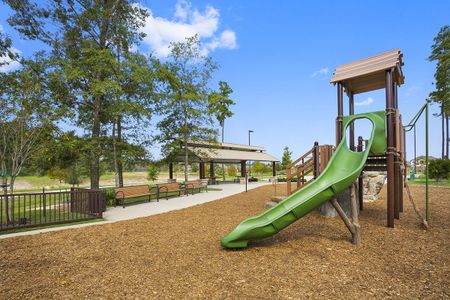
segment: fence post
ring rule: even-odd
[[[45,187],[43,187],[42,189],[42,193],[43,209],[43,213],[45,219],[46,217],[46,202]]]

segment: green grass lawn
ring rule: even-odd
[[[428,184],[431,186],[443,186],[450,187],[450,182],[448,181],[437,181],[433,179],[429,179]],[[409,180],[408,181],[409,183],[413,185],[425,185],[425,178],[415,178],[417,179]]]
[[[62,182],[61,184],[58,179],[52,179],[47,176],[21,176],[16,178],[15,188],[15,192],[19,193],[30,192],[41,192],[43,188],[47,191],[50,190],[63,190],[70,189],[71,185]],[[154,182],[148,182],[146,178],[147,176],[146,172],[123,172],[125,186],[129,185],[150,184],[154,184]],[[100,177],[100,186],[105,187],[115,186],[115,177],[113,172],[107,172]],[[270,173],[259,174],[253,173],[252,176],[257,178],[260,180],[267,180],[273,175]],[[183,172],[175,172],[173,176],[179,180],[177,181],[184,181],[184,176]],[[169,178],[168,172],[160,172],[159,177],[160,181]],[[89,179],[84,179],[78,187],[89,187]],[[225,175],[225,181],[233,181],[238,177],[234,176]],[[189,178],[198,178],[198,172],[193,172],[189,174]],[[223,179],[222,174],[216,174],[217,180],[222,181]]]

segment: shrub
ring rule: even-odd
[[[448,159],[437,159],[429,162],[428,173],[430,178],[436,179],[437,182],[441,179],[447,179],[449,178],[450,168],[450,160]]]
[[[287,182],[287,178],[285,177],[280,177],[276,180],[278,180],[278,182]],[[292,177],[291,180],[291,182],[297,182],[297,177]]]
[[[151,164],[147,166],[147,180],[150,181],[156,181],[158,177],[159,173],[159,168],[158,166],[154,164]]]
[[[251,182],[257,182],[258,180],[258,178],[252,176],[250,177],[249,177],[248,181]]]
[[[227,169],[227,172],[230,177],[236,177],[237,175],[237,170],[235,166],[233,165],[229,165]]]

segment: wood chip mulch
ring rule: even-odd
[[[264,211],[264,205],[273,194],[273,187],[265,186],[245,193],[197,206],[150,217],[110,224],[0,240],[0,299],[197,299],[434,299],[450,299],[450,189],[430,189],[430,204],[432,214],[431,231],[423,230],[405,195],[405,208],[394,229],[386,228],[386,203],[384,199],[366,205],[360,217],[362,232],[362,246],[356,247],[350,243],[350,236],[340,218],[329,219],[313,212],[272,238],[253,243],[248,249],[239,251],[223,250],[218,240],[243,219]],[[423,187],[411,187],[419,208],[423,210],[424,192]]]

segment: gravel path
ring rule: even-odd
[[[265,203],[273,193],[273,187],[267,186],[206,204],[144,218],[96,226],[0,240],[0,299],[81,299],[190,299],[194,298],[209,299],[331,299],[446,299],[450,297],[449,271],[450,227],[450,192],[445,189],[431,189],[432,231],[422,230],[410,204],[405,197],[405,211],[393,230],[385,227],[385,199],[366,204],[360,219],[362,230],[362,246],[356,247],[350,243],[350,235],[340,219],[327,219],[314,212],[303,218],[274,237],[253,244],[245,251],[227,251],[220,247],[219,239],[244,218],[263,211]],[[411,187],[417,201],[423,198],[424,192],[422,187]]]

